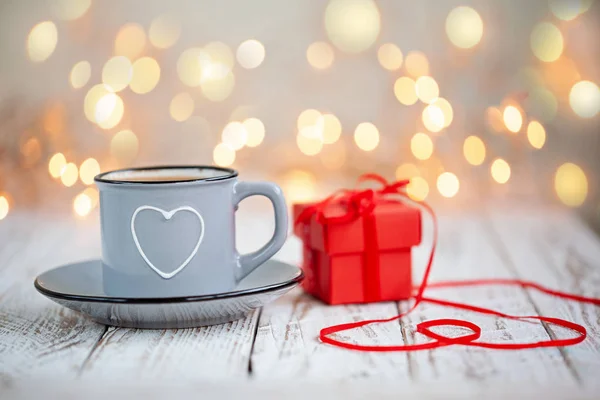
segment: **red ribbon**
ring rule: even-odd
[[[415,302],[409,310],[387,319],[366,320],[327,327],[321,330],[319,336],[321,341],[342,348],[360,351],[375,351],[379,352],[424,350],[451,345],[462,345],[486,348],[510,350],[548,347],[569,346],[582,342],[588,336],[585,327],[563,319],[539,316],[520,316],[507,314],[490,309],[446,300],[427,297],[423,295],[427,288],[465,287],[491,285],[509,285],[532,289],[560,298],[600,306],[600,299],[572,294],[547,288],[534,282],[512,279],[485,279],[428,283],[437,242],[438,232],[437,220],[434,211],[426,203],[409,199],[404,190],[409,181],[405,180],[389,183],[379,175],[367,174],[359,177],[359,182],[368,181],[379,183],[382,187],[377,190],[340,190],[322,201],[306,208],[296,219],[295,224],[304,223],[315,215],[319,223],[343,223],[352,221],[360,217],[370,216],[378,201],[384,198],[391,200],[388,195],[395,195],[419,204],[430,214],[433,220],[434,238],[423,279],[413,295]],[[440,319],[422,322],[417,325],[417,332],[429,337],[431,341],[419,344],[383,346],[363,345],[344,342],[330,336],[334,334],[375,323],[389,322],[400,319],[415,310],[418,305],[425,302],[515,320],[537,320],[569,329],[577,333],[577,336],[564,339],[554,339],[525,343],[495,343],[480,341],[481,328],[472,322],[455,319]],[[466,328],[472,332],[456,337],[445,336],[430,330],[437,326],[452,326]],[[345,214],[328,218],[325,214],[326,206],[335,203],[345,205]]]

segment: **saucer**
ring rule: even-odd
[[[102,264],[100,260],[92,260],[67,265],[50,270],[38,276],[34,283],[35,288],[42,294],[58,304],[87,315],[97,322],[106,325],[133,328],[165,329],[174,328],[187,328],[225,323],[242,318],[252,311],[278,298],[299,284],[304,277],[300,268],[280,261],[269,260],[257,268],[240,282],[233,291],[215,294],[180,297],[159,297],[149,298],[117,297],[106,294],[102,286]]]

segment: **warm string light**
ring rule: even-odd
[[[27,39],[27,51],[30,60],[34,62],[42,62],[49,58],[55,50],[58,40],[58,34],[56,26],[52,21],[44,21],[34,26],[31,30]]]
[[[571,163],[564,163],[557,169],[554,180],[554,184],[557,195],[561,202],[570,207],[577,207],[583,204],[587,196],[588,190],[588,183],[586,175],[578,165]]]
[[[475,136],[470,136],[465,139],[463,146],[463,150],[464,156],[468,163],[475,166],[481,165],[484,161],[486,156],[486,148],[484,143],[479,137]]]
[[[472,8],[464,6],[454,8],[448,15],[446,21],[446,32],[451,42],[457,47],[463,49],[469,49],[477,45],[481,40],[483,33],[483,22],[477,11]]]
[[[248,69],[252,69],[256,68],[261,65],[264,60],[265,56],[265,49],[263,44],[256,40],[252,39],[244,41],[240,44],[237,50],[236,55],[238,62],[242,67]]]
[[[433,143],[430,137],[423,133],[416,133],[412,138],[410,144],[411,150],[416,159],[422,160],[426,160],[430,158],[433,152]]]
[[[330,0],[325,11],[325,26],[327,34],[331,42],[340,50],[349,53],[359,53],[371,47],[378,37],[380,30],[380,14],[376,4],[373,0]]]
[[[527,140],[534,149],[542,149],[546,140],[546,130],[542,124],[551,121],[557,113],[558,103],[556,96],[562,97],[569,91],[568,99],[573,113],[582,118],[594,118],[600,111],[600,90],[595,82],[582,81],[576,65],[567,57],[562,56],[565,43],[561,30],[552,22],[541,22],[534,27],[530,36],[530,45],[534,55],[548,66],[547,71],[531,69],[537,77],[522,105],[527,114],[517,105],[506,105],[502,108],[490,107],[486,110],[486,122],[494,131],[520,133],[525,122]],[[158,49],[166,49],[174,45],[181,35],[181,27],[176,19],[168,15],[162,15],[151,21],[147,36],[140,24],[128,23],[119,30],[114,45],[114,55],[102,67],[102,83],[89,89],[84,100],[84,113],[89,120],[104,129],[115,128],[123,118],[125,107],[119,92],[128,87],[136,94],[150,93],[160,81],[161,67],[153,57],[142,57],[148,42]],[[242,68],[253,69],[261,65],[265,57],[265,46],[254,38],[240,43],[235,54],[222,42],[212,42],[201,48],[188,49],[179,56],[177,71],[182,82],[188,86],[199,87],[204,97],[211,101],[222,101],[230,95],[235,84],[233,66],[235,58]],[[405,57],[399,47],[392,43],[384,43],[377,49],[377,58],[381,66],[388,71],[398,71],[404,66],[406,75],[395,80],[394,93],[400,103],[408,106],[420,101],[426,104],[421,114],[422,123],[429,132],[440,132],[452,123],[454,112],[449,101],[439,97],[439,85],[429,74],[429,61],[423,52],[411,51]],[[325,13],[325,27],[329,41],[341,52],[358,53],[369,48],[375,43],[380,31],[380,14],[373,0],[330,0]],[[334,114],[308,109],[298,117],[297,145],[302,153],[311,156],[318,154],[323,166],[331,170],[340,169],[346,158],[345,144],[339,140],[342,130],[341,122]],[[246,147],[258,147],[266,136],[263,122],[246,114],[239,115],[223,128],[221,142],[214,148],[213,159],[218,165],[229,166],[235,162],[236,152]],[[446,19],[446,34],[453,45],[461,49],[472,49],[482,41],[484,26],[480,14],[472,8],[462,6],[451,10]],[[569,206],[581,206],[587,195],[587,177],[578,165],[566,162],[556,171],[555,188],[560,201]],[[88,158],[78,167],[61,153],[56,153],[48,161],[49,174],[67,187],[75,185],[78,176],[83,184],[90,185],[101,168],[95,158]],[[41,62],[52,56],[58,41],[56,25],[49,20],[32,27],[27,40],[27,52],[31,61]],[[131,162],[137,154],[139,145],[137,137],[131,130],[122,130],[113,136],[110,147],[112,156],[121,163]],[[430,187],[414,164],[403,164],[396,169],[396,177],[412,177],[407,191],[413,199],[426,199]],[[327,42],[314,42],[308,48],[305,56],[314,69],[330,69],[335,59],[334,48]],[[549,0],[550,11],[559,19],[569,22],[588,10],[591,2],[587,0],[571,1]],[[54,9],[57,18],[67,20],[80,19],[90,8],[91,0],[55,0],[57,5]],[[379,146],[380,136],[376,126],[366,122],[358,125],[354,132],[354,143],[363,151],[371,151]],[[194,100],[190,94],[183,92],[174,96],[169,106],[170,117],[179,122],[188,120],[194,112]],[[465,161],[474,166],[482,165],[486,158],[486,146],[479,136],[468,136],[462,145]],[[429,134],[417,133],[410,140],[411,151],[418,160],[430,160],[434,146]],[[88,84],[92,72],[90,62],[81,61],[72,66],[68,81],[75,90]],[[456,196],[460,186],[458,178],[450,172],[441,172],[435,183],[441,195],[448,198]],[[85,216],[96,206],[98,196],[87,189],[74,197],[73,208],[77,215]],[[30,137],[19,146],[24,162],[30,164],[41,155],[40,140]],[[491,177],[498,183],[508,183],[512,168],[505,160],[498,158],[490,166]],[[54,117],[44,117],[44,130],[55,135],[64,131],[64,122]],[[0,220],[3,208],[0,195]],[[297,176],[308,173],[297,170]]]
[[[437,186],[438,190],[442,196],[447,198],[451,198],[457,195],[460,186],[459,181],[456,175],[450,172],[444,172],[438,176],[437,181]]]
[[[503,116],[503,120],[506,127],[510,132],[514,133],[518,133],[521,129],[523,122],[523,117],[519,109],[514,106],[508,106],[504,108]]]
[[[292,169],[282,177],[282,187],[286,197],[291,202],[307,202],[315,199],[316,193],[316,183],[317,181],[315,176],[309,172],[297,169]]]
[[[10,205],[6,195],[2,194],[1,196],[0,194],[0,220],[3,220],[8,214],[10,210]]]
[[[87,61],[80,61],[74,65],[71,71],[69,76],[69,80],[71,85],[74,89],[78,89],[84,87],[88,82],[91,76],[91,64]]]
[[[148,39],[153,46],[160,49],[166,49],[173,46],[177,41],[181,34],[181,28],[177,19],[171,15],[165,14],[153,19],[148,30]]]
[[[543,126],[540,122],[536,121],[531,121],[528,126],[527,131],[527,137],[529,142],[533,148],[537,149],[541,149],[544,145],[546,138],[546,134],[545,130]]]
[[[595,83],[588,81],[581,81],[572,86],[569,96],[569,102],[572,109],[577,115],[583,118],[591,118],[597,115],[600,111],[600,88]]]
[[[542,61],[547,62],[552,62],[557,60],[562,54],[564,45],[564,40],[561,32],[554,24],[547,22],[541,22],[534,27],[530,37],[530,42],[531,48],[535,56]]]
[[[368,152],[374,150],[379,144],[380,139],[379,136],[379,132],[377,128],[374,124],[367,122],[363,122],[358,125],[355,130],[354,135],[354,140],[357,146],[362,150]]]
[[[497,182],[501,184],[507,183],[510,178],[511,174],[511,169],[509,164],[504,160],[500,158],[496,158],[492,163],[490,171],[493,179]]]

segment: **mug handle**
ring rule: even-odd
[[[288,223],[287,207],[283,193],[280,187],[274,183],[268,182],[237,182],[234,187],[234,204],[235,208],[244,199],[250,196],[259,195],[267,197],[271,202],[274,209],[275,223],[275,227],[273,235],[269,241],[261,248],[257,251],[242,255],[238,255],[238,264],[237,281],[239,281],[275,254],[283,245],[287,237]]]

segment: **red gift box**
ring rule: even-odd
[[[419,209],[398,201],[389,201],[381,198],[375,204],[373,209],[347,222],[339,223],[328,223],[327,220],[347,213],[346,205],[335,202],[323,208],[321,217],[316,213],[295,225],[295,234],[303,240],[303,266],[305,277],[303,288],[309,293],[330,304],[360,303],[409,299],[412,290],[411,267],[411,247],[421,242],[421,214]],[[293,208],[294,219],[296,222],[304,210],[315,204],[295,204]]]

